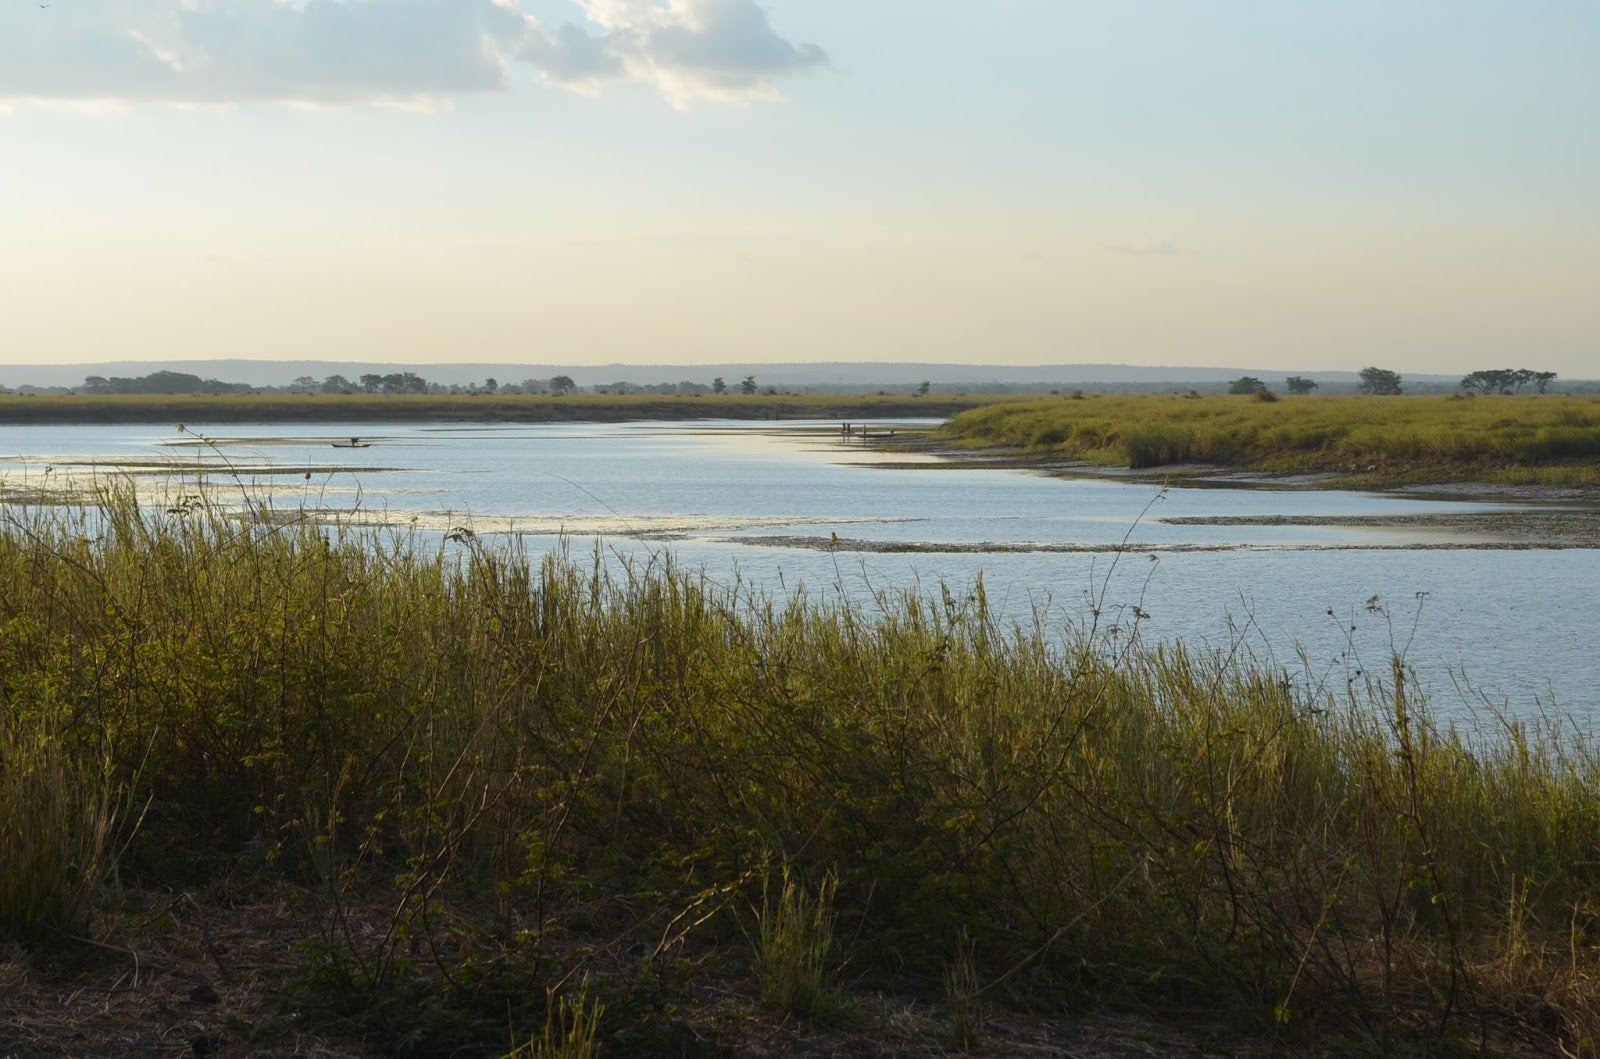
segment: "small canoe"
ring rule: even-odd
[[[330,443],[332,447],[341,448],[362,448],[371,447],[371,442],[367,441],[363,441],[358,437],[353,437],[346,441],[334,441]]]

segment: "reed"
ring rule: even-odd
[[[503,1043],[510,1010],[525,1042],[546,1029],[545,997],[581,931],[646,938],[657,960],[740,945],[740,904],[759,905],[765,868],[776,857],[799,878],[835,880],[807,905],[796,890],[771,905],[769,953],[817,954],[826,918],[847,939],[856,976],[937,996],[950,953],[962,953],[960,996],[983,1005],[1208,1007],[1284,1040],[1351,1040],[1377,1050],[1490,1037],[1581,1050],[1600,1024],[1600,757],[1560,720],[1534,725],[1484,713],[1482,731],[1444,726],[1414,694],[1404,666],[1349,681],[1261,666],[1227,656],[998,621],[981,591],[884,597],[871,609],[799,599],[780,606],[747,585],[718,586],[662,557],[638,566],[490,547],[466,534],[441,541],[196,509],[149,512],[117,499],[83,512],[7,508],[0,531],[0,800],[49,815],[7,835],[62,846],[87,887],[102,877],[105,792],[122,791],[149,809],[121,858],[123,876],[172,886],[252,869],[320,892],[330,925],[317,981],[342,983],[344,1003],[417,988],[416,952],[433,953],[440,994],[502,997],[486,1020]],[[11,847],[0,867],[8,895],[42,872]],[[596,980],[609,1033],[628,1034],[632,1010]],[[6,912],[12,936],[83,916]],[[420,1018],[425,1007],[408,991],[385,1018]],[[355,929],[362,913],[386,908],[375,929]]]
[[[1245,468],[1271,473],[1332,473],[1372,483],[1465,480],[1575,484],[1600,484],[1600,398],[1543,396],[1470,398],[1459,396],[1384,397],[1298,396],[1269,402],[1245,396],[1138,395],[1018,401],[957,414],[936,436],[965,446],[1002,446],[1102,464],[1142,469],[1194,462]]]

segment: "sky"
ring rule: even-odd
[[[1600,5],[1590,0],[1323,0],[127,0],[0,0],[0,364],[237,358],[593,364],[888,360],[1009,364],[1099,362],[1453,373],[1508,365],[1600,377]]]

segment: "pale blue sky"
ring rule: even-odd
[[[1572,375],[1600,376],[1600,6],[1586,3],[1304,3],[873,0],[523,0],[173,0],[0,0],[0,363],[233,356],[338,359],[607,362],[899,359],[1008,363],[1100,361],[1442,371],[1524,363]]]

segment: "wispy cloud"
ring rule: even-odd
[[[584,21],[552,26],[522,12],[513,0],[69,0],[42,8],[30,2],[0,6],[0,101],[221,103],[267,101],[340,105],[378,102],[433,103],[463,94],[506,89],[520,64],[547,82],[590,94],[625,81],[648,84],[676,107],[707,99],[740,101],[777,98],[777,78],[828,64],[826,54],[816,44],[794,44],[780,35],[754,0],[577,0]]]
[[[1104,242],[1098,244],[1098,248],[1101,252],[1138,256],[1172,256],[1185,252],[1169,240],[1159,240],[1139,240]]]

